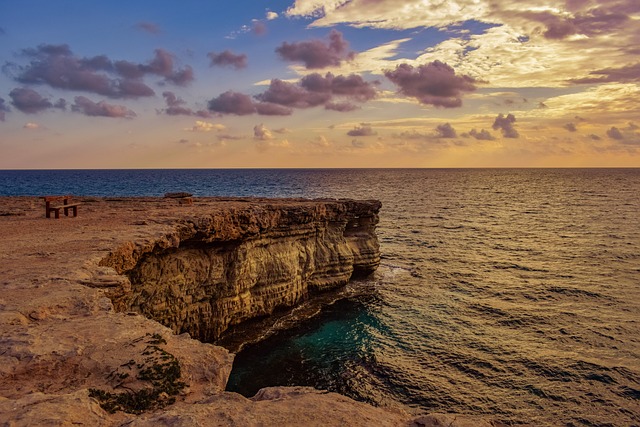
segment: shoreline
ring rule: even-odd
[[[123,284],[123,277],[100,263],[117,248],[135,242],[142,245],[160,241],[175,233],[176,224],[186,217],[195,217],[216,209],[256,207],[266,204],[278,206],[313,205],[319,201],[288,199],[198,198],[193,205],[182,205],[163,198],[109,198],[81,197],[78,218],[45,219],[43,201],[35,197],[1,197],[0,202],[0,236],[4,243],[0,251],[2,265],[0,306],[3,349],[7,349],[0,357],[0,422],[12,425],[47,424],[72,425],[171,425],[189,421],[229,423],[248,425],[435,425],[428,420],[445,420],[448,415],[432,418],[426,415],[411,416],[407,412],[373,407],[336,394],[301,387],[264,389],[251,399],[224,391],[233,357],[226,349],[192,339],[188,334],[176,335],[168,328],[137,313],[116,312],[107,294]],[[140,366],[149,362],[141,356],[149,345],[155,345],[179,362],[181,379],[187,386],[176,395],[175,401],[137,415],[120,412],[109,414],[89,394],[89,389],[113,390],[115,385],[138,391],[144,382],[128,374],[126,364],[135,359]],[[475,425],[498,425],[474,417]],[[456,422],[470,419],[459,415]]]

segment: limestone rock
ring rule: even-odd
[[[206,215],[177,223],[175,231],[150,242],[138,243],[128,242],[111,252],[101,263],[128,277],[130,282],[120,282],[96,278],[93,282],[110,288],[109,294],[117,311],[135,311],[160,322],[178,333],[186,332],[203,341],[210,342],[218,338],[229,327],[253,318],[269,315],[279,308],[294,306],[314,292],[332,289],[345,285],[354,274],[370,274],[380,263],[379,246],[375,231],[380,203],[375,201],[319,201],[312,204],[275,205],[267,204],[242,208],[219,209]]]

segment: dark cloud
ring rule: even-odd
[[[384,75],[399,87],[399,91],[404,95],[418,99],[420,103],[427,105],[433,105],[437,107],[452,108],[462,106],[462,95],[466,92],[472,92],[476,90],[476,79],[465,75],[456,75],[454,69],[448,65],[439,61],[435,61],[428,64],[416,67],[406,64],[399,64],[394,71],[386,70]]]
[[[159,112],[163,112],[168,115],[180,115],[193,116],[205,118],[209,118],[213,116],[209,111],[203,110],[195,111],[185,106],[186,102],[181,98],[176,96],[172,91],[166,91],[162,94],[167,106],[164,110],[157,111]]]
[[[109,104],[104,101],[101,101],[96,103],[83,96],[78,96],[74,98],[74,103],[71,107],[72,111],[79,112],[88,116],[95,116],[117,118],[132,118],[136,116],[135,112],[121,105],[115,105]]]
[[[50,108],[54,108],[54,104],[48,99],[42,96],[34,90],[27,88],[14,88],[9,94],[12,100],[12,105],[22,112],[29,114],[33,114],[41,112]],[[58,101],[57,105],[61,105],[60,101]]]
[[[367,82],[360,75],[353,74],[346,76],[342,75],[334,76],[331,72],[323,76],[317,73],[313,73],[302,78],[299,85],[311,92],[320,93],[325,93],[338,96],[343,96],[356,101],[362,102],[370,100],[376,97],[377,93],[376,85],[379,85],[379,81]]]
[[[534,12],[530,11],[521,13],[520,16],[524,17],[532,21],[541,23],[546,28],[543,32],[544,37],[550,39],[563,39],[570,36],[578,34],[585,35],[590,37],[614,32],[628,22],[630,9],[623,7],[617,6],[612,2],[603,2],[597,7],[590,8],[586,13],[578,12],[573,15],[559,15],[550,11]]]
[[[209,110],[216,113],[223,114],[247,115],[256,113],[256,109],[252,99],[250,96],[240,93],[232,91],[228,91],[209,101],[208,106]]]
[[[0,97],[0,121],[5,121],[5,116],[6,112],[10,112],[10,109],[8,105],[6,104],[4,99]]]
[[[317,73],[313,73],[302,78],[299,83],[291,83],[276,79],[272,80],[268,90],[256,96],[257,100],[281,105],[290,108],[308,108],[323,105],[328,109],[339,111],[351,111],[358,108],[351,103],[344,101],[344,99],[363,102],[374,98],[377,94],[376,86],[379,82],[365,82],[361,76],[355,75],[344,76],[340,75],[336,76],[328,72],[324,77]],[[343,99],[336,101],[335,96]]]
[[[255,102],[250,96],[240,93],[232,91],[228,91],[209,101],[208,106],[209,110],[215,113],[220,114],[248,115],[256,113],[261,115],[280,116],[284,116],[292,114],[292,109],[286,106],[277,103],[269,102]]]
[[[328,102],[331,98],[331,93],[322,91],[310,91],[300,85],[287,82],[277,79],[273,79],[270,84],[269,88],[264,92],[256,96],[258,100],[282,105],[287,107],[302,108],[314,107]]]
[[[297,83],[292,83],[277,79],[272,80],[267,90],[253,97],[234,92],[228,92],[210,101],[209,110],[222,114],[239,114],[243,115],[255,113],[263,115],[291,115],[294,108],[302,109],[315,107],[324,105],[326,109],[338,111],[350,111],[359,108],[350,101],[363,102],[375,98],[377,91],[376,85],[380,82],[366,82],[359,76],[355,75],[345,76],[328,73],[324,76],[314,73],[304,77]]]
[[[145,73],[154,74],[165,78],[166,81],[172,82],[178,85],[185,85],[194,80],[193,69],[188,65],[181,69],[175,69],[174,65],[174,55],[169,52],[162,49],[157,49],[154,51],[155,57],[147,64],[142,64],[138,66]]]
[[[188,65],[180,69],[175,67],[174,58],[172,54],[162,49],[155,49],[154,58],[145,64],[139,64],[126,61],[113,61],[103,55],[90,58],[83,58],[75,56],[71,51],[68,45],[41,45],[34,49],[25,49],[22,55],[30,59],[30,63],[23,66],[15,64],[5,64],[5,71],[13,72],[15,80],[25,84],[45,84],[55,88],[89,92],[114,98],[135,98],[155,95],[154,91],[141,80],[145,75],[155,75],[163,78],[163,82],[184,85],[194,80],[193,70]]]
[[[576,132],[577,130],[577,128],[575,124],[571,122],[572,123],[568,123],[564,125],[563,124],[563,128],[570,132]]]
[[[482,129],[478,132],[474,127],[468,134],[470,136],[478,140],[495,140],[495,137],[488,131],[484,129]]]
[[[516,118],[513,114],[509,114],[505,117],[501,112],[496,118],[492,126],[493,129],[496,130],[501,129],[502,135],[506,138],[518,138],[519,134],[512,125],[516,122]]]
[[[450,124],[451,123],[443,123],[445,124],[438,125],[435,130],[438,138],[456,138],[457,134],[455,130]]]
[[[343,34],[336,30],[332,30],[329,35],[329,43],[319,40],[314,40],[290,43],[285,42],[275,50],[284,60],[304,63],[306,69],[316,69],[325,68],[331,66],[338,66],[343,60],[352,60],[355,56],[355,52],[349,51],[349,45],[347,41],[343,39]]]
[[[335,111],[342,112],[346,112],[353,111],[360,108],[360,107],[356,105],[349,102],[329,102],[325,104],[325,109]]]
[[[377,132],[373,131],[372,127],[368,124],[362,122],[361,126],[357,126],[352,130],[347,133],[347,135],[356,137],[361,136],[359,137],[366,136],[372,136],[377,135]]]
[[[601,140],[601,137],[595,134],[591,134],[589,135],[590,139],[598,141],[599,140]]]
[[[254,104],[256,109],[257,114],[261,115],[282,116],[291,115],[293,111],[292,109],[285,106],[273,103],[267,102],[259,102]]]
[[[616,126],[612,127],[606,131],[606,134],[609,138],[617,140],[623,140],[624,138],[623,134],[622,133]]]
[[[580,84],[583,83],[587,84],[596,83],[605,83],[612,82],[627,83],[640,82],[640,62],[638,63],[616,68],[609,68],[592,71],[589,74],[594,77],[588,77],[577,79],[572,79],[571,82]]]
[[[136,24],[136,28],[146,32],[152,34],[156,35],[161,33],[162,32],[160,28],[157,24],[150,22],[138,22],[140,23]]]
[[[210,52],[206,55],[210,58],[210,66],[230,66],[236,69],[241,69],[247,67],[247,56],[244,54],[235,54],[228,50],[226,50],[220,53]]]

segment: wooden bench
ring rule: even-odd
[[[60,218],[60,210],[63,210],[65,216],[69,216],[69,210],[71,210],[73,217],[77,217],[77,207],[82,203],[69,203],[71,196],[45,196],[41,198],[45,199],[45,210],[46,218],[51,218],[51,213],[54,212],[56,220]],[[52,203],[59,203],[62,202],[62,205],[52,206]]]
[[[179,204],[182,205],[192,205],[193,203],[192,193],[180,192],[173,192],[171,193],[165,193],[164,198],[175,199],[177,199]]]

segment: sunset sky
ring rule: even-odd
[[[0,0],[0,169],[59,168],[430,167],[640,167],[640,0],[316,0],[154,1]]]

